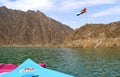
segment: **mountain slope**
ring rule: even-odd
[[[106,24],[88,24],[84,26],[83,26],[80,28],[76,30],[68,37],[67,38],[64,43],[66,45],[64,46],[70,47],[74,47],[89,48],[120,48],[120,22],[112,22],[114,23]]]
[[[26,12],[21,11],[19,10],[15,10],[9,9],[4,6],[2,7],[0,7],[0,43],[1,47],[3,45],[38,45],[42,46],[49,45],[56,45],[60,44],[64,41],[65,37],[69,35],[73,30],[74,29],[72,29],[66,25],[63,24],[53,19],[48,17],[44,14],[42,12],[38,11],[34,12],[36,11],[29,10]]]

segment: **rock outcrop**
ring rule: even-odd
[[[88,24],[83,26],[75,31],[68,37],[66,39],[64,43],[64,46],[69,47],[73,47],[88,48],[120,48],[120,22],[112,22],[114,23],[106,24]]]
[[[4,6],[2,7],[0,7],[0,46],[7,45],[5,46],[10,45],[10,46],[13,45],[37,45],[41,46],[56,45],[61,44],[64,40],[73,30],[73,29],[51,18],[46,16],[46,15],[39,11],[34,12],[36,11],[29,10],[26,12],[21,11],[19,10],[15,10],[9,9]]]

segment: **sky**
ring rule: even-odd
[[[0,0],[0,6],[5,6],[10,9],[15,9],[24,11],[31,10],[37,11],[38,10],[44,13],[45,15],[58,21],[69,26],[74,29],[80,28],[82,26],[86,24],[97,24],[101,23],[106,24],[112,22],[120,21],[120,0]],[[87,8],[87,12],[83,14],[79,15],[81,16],[77,16],[75,15],[83,9],[83,8]]]

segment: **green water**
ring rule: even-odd
[[[47,64],[47,68],[62,72],[68,74],[72,75],[76,77],[120,77],[120,49],[88,49],[70,48],[55,48],[37,47],[0,47],[0,63],[11,63],[20,64],[25,60],[28,58],[30,58],[37,62],[37,63],[44,62]]]

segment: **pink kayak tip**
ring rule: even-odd
[[[45,68],[46,68],[46,64],[44,63],[39,63],[39,65]]]
[[[13,70],[19,66],[15,64],[0,64],[0,73],[5,72],[9,72]]]

